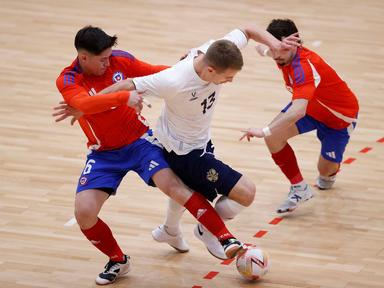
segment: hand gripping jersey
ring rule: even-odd
[[[84,116],[79,121],[81,127],[88,139],[88,147],[93,150],[108,150],[120,148],[133,142],[143,135],[148,129],[145,119],[132,108],[126,105],[129,98],[129,91],[121,91],[104,95],[101,97],[95,94],[114,83],[124,79],[152,74],[167,68],[167,66],[153,66],[144,62],[140,61],[127,52],[117,50],[113,50],[110,59],[110,65],[102,76],[90,76],[83,73],[80,67],[78,59],[75,59],[71,65],[62,71],[56,82],[57,87],[67,104],[83,112]]]
[[[210,126],[214,109],[218,99],[221,86],[203,81],[196,72],[193,63],[194,58],[200,53],[205,53],[214,41],[212,40],[190,51],[187,57],[170,68],[159,73],[143,77],[135,78],[133,80],[137,90],[144,93],[144,95],[151,95],[163,98],[165,102],[161,116],[159,117],[155,131],[155,135],[168,152],[173,151],[179,155],[184,155],[195,149],[204,149],[211,137],[210,132]],[[233,42],[241,49],[247,45],[247,38],[241,30],[236,29],[222,38]]]
[[[356,119],[359,107],[357,98],[347,85],[327,63],[322,58],[312,51],[303,47],[298,49],[293,61],[288,66],[278,66],[282,71],[286,86],[289,91],[293,93],[292,100],[299,99],[308,99],[307,114],[331,128],[336,129],[342,129],[348,127],[352,122],[356,122]]]

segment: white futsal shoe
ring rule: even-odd
[[[327,177],[321,176],[319,175],[316,181],[316,183],[317,187],[321,190],[326,190],[331,189],[336,180],[336,175]]]
[[[292,185],[290,188],[290,192],[288,193],[288,197],[277,210],[277,213],[282,213],[291,212],[295,210],[298,206],[299,204],[304,202],[314,197],[314,195],[309,185],[305,184],[304,190],[300,185]]]
[[[202,225],[201,224],[197,224],[194,229],[194,235],[200,240],[204,243],[209,253],[213,255],[215,257],[219,259],[225,260],[228,259],[227,255],[226,255],[223,247],[217,238]]]
[[[184,253],[189,251],[189,247],[187,243],[184,239],[182,234],[180,232],[179,234],[175,236],[171,235],[166,231],[165,226],[166,225],[161,225],[152,231],[152,236],[155,241],[168,244],[179,252]]]
[[[130,261],[130,257],[126,255],[124,255],[124,261],[120,262],[110,261],[106,264],[104,268],[105,270],[101,273],[98,276],[95,281],[99,285],[107,285],[112,283],[116,281],[116,279],[128,273],[131,269]]]

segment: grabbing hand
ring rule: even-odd
[[[241,132],[245,133],[242,136],[239,140],[240,141],[244,139],[246,137],[249,143],[252,137],[263,138],[266,136],[261,128],[250,128],[246,130],[241,130]]]
[[[138,114],[140,114],[140,113],[143,108],[143,99],[142,94],[144,93],[140,93],[135,90],[134,90],[130,92],[130,94],[127,105],[135,109]]]
[[[296,32],[287,37],[282,39],[276,47],[271,47],[271,52],[273,59],[278,58],[283,56],[287,51],[291,50],[296,47],[301,47],[302,43],[302,42],[299,36],[298,32]]]
[[[71,123],[72,126],[78,119],[82,117],[84,113],[68,105],[65,101],[61,101],[58,106],[53,107],[53,110],[58,110],[52,114],[52,117],[57,117],[54,122],[59,122],[67,118],[72,116]]]
[[[302,44],[301,37],[300,39],[299,34],[300,33],[296,32],[283,39],[282,40],[280,46],[281,44],[281,49],[288,49],[294,47],[300,47]]]

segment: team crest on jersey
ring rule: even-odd
[[[122,78],[124,77],[122,72],[115,72],[113,75],[112,79],[113,83],[119,82],[124,79]]]
[[[212,168],[213,169],[210,169],[207,173],[207,179],[212,182],[216,182],[218,179],[219,175],[216,170]]]
[[[84,176],[80,178],[79,182],[81,185],[85,185],[87,181],[87,177],[84,177]]]

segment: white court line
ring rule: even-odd
[[[64,224],[64,226],[68,226],[66,227],[72,226],[78,222],[76,221],[75,217],[72,217],[71,219]]]

